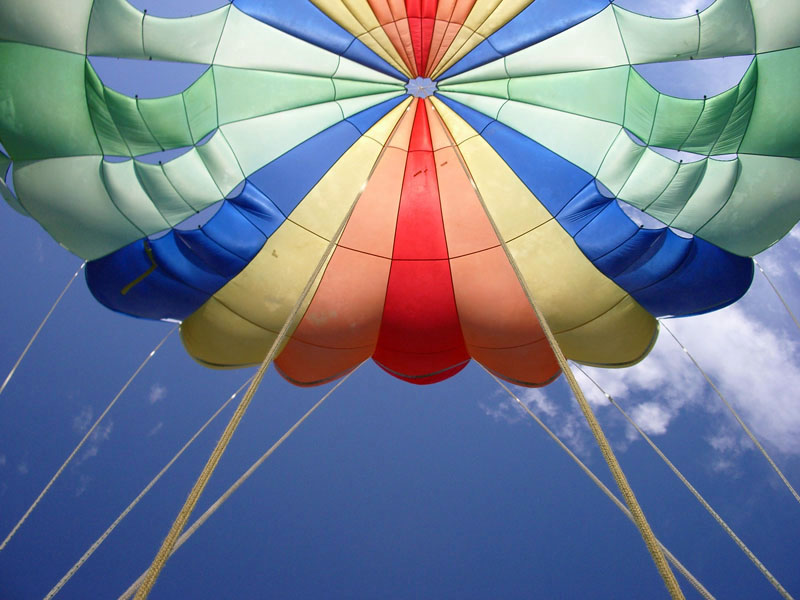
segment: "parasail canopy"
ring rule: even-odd
[[[371,357],[390,374],[415,383],[431,383],[454,375],[473,358],[506,380],[531,386],[548,384],[560,371],[529,301],[534,296],[567,357],[591,365],[626,366],[646,356],[658,332],[656,317],[698,314],[727,306],[743,295],[753,278],[752,256],[779,240],[800,218],[800,108],[800,6],[793,0],[719,0],[694,16],[668,20],[642,16],[604,1],[512,0],[373,0],[235,1],[208,14],[169,20],[140,12],[124,0],[55,2],[12,0],[0,6],[0,115],[0,172],[13,165],[13,186],[0,185],[3,197],[16,209],[35,218],[65,247],[88,260],[87,281],[94,296],[111,309],[144,318],[180,320],[183,342],[194,359],[214,367],[233,367],[260,363],[332,242],[337,244],[296,318],[276,364],[285,378],[302,385],[324,384]],[[95,55],[203,64],[209,68],[181,94],[149,99],[126,96],[106,86],[88,59]],[[657,91],[636,69],[642,64],[752,55],[752,62],[735,87],[702,100],[677,98]],[[634,218],[640,211],[659,221],[661,227],[641,227]],[[159,163],[146,157],[167,152]]]

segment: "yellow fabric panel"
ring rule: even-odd
[[[465,29],[474,32],[460,47],[454,43],[451,47],[454,52],[448,50],[437,69],[437,74],[443,72],[473,49],[486,38],[498,30],[512,19],[530,4],[534,0],[505,0],[501,2],[497,0],[478,0],[472,10],[464,25]]]
[[[377,123],[344,154],[314,187],[289,216],[292,221],[328,240],[332,238],[355,200],[365,187],[375,164],[389,136],[400,118],[404,113],[409,100],[394,109]]]
[[[235,366],[258,363],[284,324],[328,245],[326,241],[287,220],[268,240],[264,247],[244,269],[183,323],[181,331],[187,351],[196,359],[207,364],[221,366]],[[288,332],[293,332],[305,312],[321,279],[319,275]]]
[[[607,312],[580,327],[573,330],[556,334],[557,339],[566,357],[584,364],[606,367],[625,367],[637,363],[649,353],[657,339],[659,330],[658,321],[646,311],[630,296],[625,296],[622,301]]]
[[[657,324],[655,319],[619,287],[595,268],[581,252],[570,236],[554,220],[507,244],[509,249],[537,303],[543,312],[567,357],[578,361],[604,365],[629,364],[643,357],[651,345]]]
[[[567,356],[582,362],[611,365],[632,363],[643,357],[651,345],[657,326],[656,320],[618,286],[593,266],[570,237],[484,139],[480,137],[452,111],[434,99],[434,104],[449,130],[465,140],[458,145],[476,186],[531,291],[561,343]]]
[[[366,137],[362,137],[349,149],[323,177],[288,217],[297,224],[329,240],[334,236],[342,220],[364,187],[383,146]]]
[[[309,0],[330,18],[357,38],[378,55],[406,75],[410,76],[410,73],[388,37],[381,27],[371,10],[365,2],[363,3],[369,11],[368,17],[362,11],[363,7],[358,5],[363,2],[337,0]],[[355,5],[352,9],[350,5]]]
[[[507,241],[523,234],[553,218],[548,212],[519,179],[505,162],[476,132],[448,107],[434,98],[432,102],[458,144],[459,149],[503,239]]]

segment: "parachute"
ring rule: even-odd
[[[120,0],[59,5],[43,1],[6,3],[0,14],[0,139],[13,165],[13,192],[4,186],[4,196],[16,209],[35,218],[63,247],[88,260],[86,282],[97,299],[114,310],[144,318],[179,320],[185,349],[200,363],[220,368],[258,364],[299,300],[302,306],[276,364],[286,379],[304,386],[336,379],[370,356],[390,374],[418,384],[451,377],[473,358],[508,381],[533,387],[551,382],[560,372],[527,296],[534,296],[567,357],[584,364],[620,367],[642,360],[655,341],[658,317],[691,315],[719,309],[742,297],[753,277],[752,256],[779,240],[800,217],[799,128],[797,2],[719,0],[695,16],[669,20],[643,16],[604,1],[450,1],[264,2],[237,0],[210,13],[179,19],[153,17]],[[127,96],[105,86],[86,56],[108,56],[208,64],[208,69],[181,94],[152,99]],[[631,65],[737,56],[754,57],[737,86],[704,99],[682,99],[658,92]],[[336,246],[305,297],[300,295],[331,240]],[[640,211],[660,221],[660,228],[643,228],[629,215]],[[141,158],[173,149],[180,155],[153,165]],[[679,160],[664,151],[691,153],[693,160]],[[186,227],[201,213],[200,227]]]
[[[301,387],[340,379],[368,358],[400,380],[425,385],[451,378],[474,359],[492,374],[520,386],[543,386],[558,378],[566,357],[587,366],[625,367],[643,360],[657,340],[659,317],[698,315],[731,305],[746,293],[754,274],[752,257],[780,240],[799,221],[800,141],[799,79],[800,7],[792,0],[719,0],[692,16],[672,20],[643,16],[607,1],[507,0],[314,0],[290,2],[238,0],[205,14],[175,20],[152,16],[122,0],[78,0],[65,5],[44,0],[10,1],[0,8],[0,194],[16,210],[35,219],[64,247],[86,260],[86,280],[95,299],[114,311],[146,319],[177,321],[186,351],[201,364],[222,369],[262,364],[276,342],[282,343],[275,364],[285,379]],[[206,65],[204,72],[179,94],[144,99],[113,90],[89,58],[110,57]],[[701,98],[678,98],[656,88],[643,74],[651,64],[732,57],[752,59],[736,86]]]

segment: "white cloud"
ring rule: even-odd
[[[6,465],[7,459],[5,454],[0,454],[0,467],[4,467]]]
[[[98,455],[102,443],[110,438],[113,427],[113,421],[109,420],[107,422],[98,426],[92,433],[89,438],[87,447],[76,461],[76,466],[80,465],[87,460]]]
[[[674,415],[663,406],[654,402],[645,402],[635,406],[631,412],[631,417],[636,424],[646,433],[650,435],[661,435],[667,432],[667,427]]]
[[[75,492],[75,497],[79,497],[87,490],[88,486],[92,479],[93,478],[88,475],[82,473],[79,477],[78,486]]]
[[[155,435],[162,429],[164,425],[162,421],[160,421],[148,432],[147,437],[151,437]]]
[[[29,472],[29,467],[27,463],[28,462],[23,461],[17,464],[17,470],[19,474],[24,476],[28,474]]]
[[[148,398],[150,404],[154,404],[166,398],[167,394],[167,388],[158,383],[154,383],[151,387]]]
[[[79,414],[73,418],[72,426],[74,431],[81,434],[85,433],[89,428],[92,421],[93,414],[93,410],[91,406],[84,406]]]

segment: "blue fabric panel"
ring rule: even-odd
[[[247,179],[244,187],[237,197],[230,198],[229,202],[266,236],[268,237],[285,221],[284,217],[273,203]]]
[[[556,215],[564,208],[569,201],[593,180],[592,176],[560,156],[509,127],[495,121],[487,127],[483,134],[484,139],[497,151],[516,174],[526,185],[551,214]]]
[[[334,22],[308,0],[234,0],[233,5],[238,9],[256,19],[284,32],[365,65],[393,77],[405,81],[406,77],[375,54],[366,46],[351,34]]]
[[[690,250],[680,267],[671,275],[636,293],[636,299],[651,313],[661,315],[688,316],[722,308],[736,301],[746,293],[752,282],[754,272],[753,261],[749,258],[730,254],[699,238],[692,238],[690,242]]]
[[[632,292],[646,287],[671,274],[678,269],[691,250],[691,240],[678,236],[667,229],[663,229],[661,237],[635,262],[624,272],[615,277],[615,282],[628,291]]]
[[[401,95],[362,111],[346,119],[351,123],[363,134],[365,133],[382,118],[393,109],[404,101],[408,97],[405,95]]]
[[[194,234],[203,234],[227,252],[233,255],[246,264],[255,256],[267,240],[266,236],[239,211],[228,202],[225,202],[215,216],[204,227],[189,233]],[[222,267],[218,271],[223,272]]]
[[[746,292],[752,279],[752,262],[733,255],[699,239],[682,238],[667,228],[657,230],[640,228],[622,211],[616,199],[601,194],[593,177],[575,165],[509,127],[480,114],[454,101],[443,98],[445,102],[474,127],[482,127],[482,136],[494,149],[570,235],[587,258],[604,274],[629,293],[654,315],[684,315],[704,312],[733,302]]]
[[[594,260],[594,264],[602,272],[616,281],[617,277],[628,269],[646,253],[660,246],[665,235],[665,230],[645,229],[638,227],[634,235],[608,253]],[[623,212],[622,218],[628,218]],[[584,236],[584,243],[587,243]]]
[[[258,170],[249,177],[250,181],[278,207],[284,215],[288,216],[297,205],[345,152],[361,135],[354,125],[346,121],[342,121],[300,144],[277,159]]]
[[[620,248],[641,230],[640,228],[625,215],[614,199],[606,205],[604,209],[575,236],[575,240],[581,248],[585,255],[593,262]],[[617,272],[624,270],[628,265],[617,268]],[[609,267],[614,264],[609,261]]]
[[[444,73],[440,79],[453,76],[535,44],[571,27],[595,15],[609,5],[609,0],[536,0]]]
[[[229,201],[224,201],[216,214],[198,229],[186,231],[173,230],[158,239],[137,241],[105,257],[87,264],[87,282],[92,293],[100,302],[113,310],[145,318],[157,319],[170,318],[182,320],[191,314],[242,270],[262,248],[268,237]],[[122,290],[146,273],[144,278],[133,286],[123,295]],[[148,255],[147,247],[152,255],[152,262]],[[157,267],[150,271],[154,261]]]
[[[607,198],[600,194],[593,179],[568,202],[560,212],[556,215],[559,222],[570,235],[575,238],[582,229],[590,224],[614,200]]]
[[[464,105],[436,92],[435,96],[453,110],[473,128],[480,134],[486,127],[495,121],[486,115]]]
[[[131,289],[126,295],[122,295],[121,290],[147,271],[152,266],[144,250],[144,240],[139,240],[105,257],[88,263],[86,267],[86,280],[90,291],[98,301],[109,308],[118,312],[149,319],[173,318],[182,320],[187,317],[206,301],[209,295],[194,289],[156,269]]]
[[[173,231],[162,237],[149,242],[153,256],[160,272],[171,278],[181,282],[190,282],[190,287],[210,295],[227,283],[228,278],[210,270],[208,265],[199,257],[191,252],[187,246],[176,238]]]

